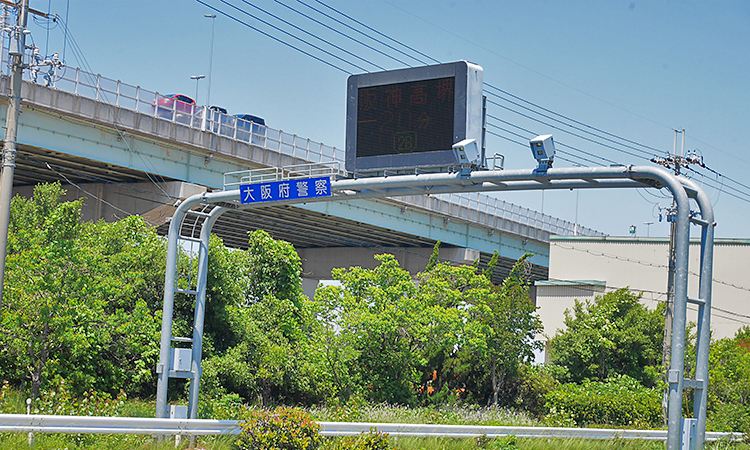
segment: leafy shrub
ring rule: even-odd
[[[577,426],[583,426],[591,424],[601,424],[642,428],[660,425],[662,420],[661,395],[657,390],[643,387],[635,380],[626,376],[620,376],[615,378],[611,378],[604,382],[597,382],[585,380],[582,384],[564,384],[547,394],[547,407],[550,411],[550,419],[557,420],[565,419],[571,421]]]
[[[327,401],[327,408],[332,417],[330,420],[342,422],[355,422],[361,420],[363,409],[367,404],[365,399],[360,395],[353,395],[344,401],[337,397],[331,398]]]
[[[220,395],[216,398],[207,396],[200,402],[198,412],[198,418],[205,419],[228,420],[237,420],[242,418],[247,408],[243,403],[242,399],[237,393]]]
[[[545,365],[522,365],[518,383],[518,395],[515,404],[535,417],[541,417],[549,412],[546,407],[546,398],[547,394],[557,388],[560,384],[556,379],[554,372],[559,370],[559,366]]]
[[[737,332],[733,338],[725,338],[711,343],[710,350],[708,400],[708,422],[707,426],[716,431],[733,431],[744,432],[750,436],[750,327],[744,327]]]
[[[73,396],[67,383],[60,381],[58,387],[41,392],[40,397],[32,402],[31,409],[32,414],[53,415],[98,416],[120,416],[127,397],[123,391],[114,399],[108,394],[91,390],[78,397]]]
[[[242,450],[316,450],[320,445],[322,440],[319,434],[320,428],[308,414],[298,409],[286,407],[280,407],[273,411],[252,411],[248,413],[247,419],[241,422],[242,430],[241,436],[236,445]]]
[[[750,435],[750,405],[726,403],[719,405],[712,410],[708,418],[708,422],[707,426],[710,430],[719,431],[727,431],[741,432]]]
[[[394,448],[389,443],[387,438],[388,434],[387,433],[383,433],[371,428],[368,433],[362,433],[356,436],[350,436],[344,437],[336,441],[332,446],[328,447],[328,450],[390,450]]]
[[[660,372],[655,367],[644,371],[645,367],[660,366],[664,327],[663,304],[655,310],[651,310],[639,302],[640,296],[625,289],[620,289],[597,297],[594,301],[576,302],[574,308],[565,311],[565,330],[559,333],[550,340],[550,359],[553,364],[567,368],[562,382],[580,382],[586,379],[601,381],[619,375],[626,375],[639,381],[646,386],[651,387],[658,383]]]
[[[517,442],[517,437],[514,435],[512,435],[500,438],[489,438],[485,435],[478,437],[477,440],[477,447],[484,449],[493,450],[514,450],[518,449]]]

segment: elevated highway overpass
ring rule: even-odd
[[[67,187],[71,198],[85,197],[85,219],[115,220],[129,214],[141,214],[164,234],[176,202],[198,191],[224,189],[224,173],[250,169],[312,163],[342,164],[345,151],[264,126],[244,124],[229,116],[197,108],[186,114],[174,108],[166,112],[154,106],[161,95],[142,88],[70,68],[48,86],[29,81],[24,81],[14,191],[29,196],[36,182],[59,181]],[[527,252],[533,253],[531,275],[534,280],[547,278],[550,235],[602,235],[595,231],[478,193],[413,196],[373,200],[356,200],[272,207],[225,214],[214,229],[227,245],[243,248],[249,230],[263,229],[294,244],[302,257],[305,276],[312,280],[327,279],[331,268],[351,265],[374,266],[373,254],[387,252],[396,254],[404,267],[414,272],[423,269],[436,241],[442,241],[441,259],[467,264],[478,258],[484,267],[496,249],[501,256],[495,282],[505,276],[515,260]],[[6,73],[0,77],[0,121],[6,117],[9,79]]]

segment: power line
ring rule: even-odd
[[[367,72],[367,70],[356,64],[342,58],[322,48],[284,30],[234,5],[225,0],[218,0],[222,3],[248,16],[253,18],[262,23],[284,34],[320,51],[342,62],[343,62],[363,71]],[[200,4],[204,2],[197,0]]]
[[[750,186],[747,185],[735,180],[716,171],[708,167],[704,164],[702,164],[701,167],[713,173],[718,176],[728,180],[746,189],[750,190]],[[702,161],[702,157],[701,155],[701,159]]]
[[[616,164],[616,162],[612,160],[593,154],[557,141],[556,144],[579,152],[595,158],[598,158],[610,164]],[[501,122],[505,124],[513,127],[523,131],[529,133],[532,137],[539,134],[532,131],[506,121],[490,114],[487,114],[487,117]],[[601,165],[601,164],[591,162],[596,165]]]
[[[717,187],[710,182],[704,180],[704,184],[717,190],[721,189],[721,191],[733,197],[742,201],[750,203],[750,194],[739,190],[730,186],[722,185],[724,187]],[[705,178],[705,176],[699,172],[692,168],[687,167],[687,169],[696,174],[701,176]],[[735,193],[727,191],[723,189],[728,189],[735,192]]]
[[[524,138],[527,143],[523,143],[511,140],[511,141],[524,147],[528,147],[528,138],[512,131],[491,123],[488,123],[489,126],[499,129],[513,135],[517,137]],[[586,158],[574,155],[562,150],[557,150],[558,153],[566,154],[572,157],[577,157],[586,162],[597,166],[602,165]],[[498,137],[504,137],[488,130],[487,133]],[[576,164],[576,162],[571,161],[564,158],[559,158],[571,163]]]
[[[488,83],[484,84],[491,89],[500,93],[484,91],[489,95],[506,102],[511,106],[506,106],[491,100],[488,103],[540,124],[547,126],[600,146],[635,158],[646,159],[646,155],[653,156],[649,151],[660,153],[658,149],[632,140],[587,124],[534,103]],[[405,56],[424,64],[423,60],[410,55],[371,35],[355,28],[301,0],[296,0],[301,4],[342,26]],[[377,49],[298,10],[278,0],[273,0],[278,4],[340,35],[409,67],[408,63]],[[430,60],[439,63],[439,61],[401,42],[326,4],[320,0],[314,0],[319,4],[366,29]],[[350,72],[330,62],[326,61],[283,40],[272,36],[226,13],[208,5],[204,1],[196,0],[200,3],[260,33],[330,66],[349,74]],[[285,32],[261,19],[228,3],[224,0],[219,1],[256,19],[339,60],[365,71],[362,67],[330,53],[300,38]],[[750,195],[743,190],[750,187],[731,178],[705,167],[709,171],[744,189],[738,189],[731,186],[725,186],[732,191],[726,194],[741,200],[749,201],[742,197]],[[590,153],[563,143],[558,140],[559,145],[611,164],[616,163],[608,158]],[[313,34],[290,22],[256,7],[256,8],[309,35]],[[315,36],[316,38],[350,55],[354,53],[333,44],[329,41]],[[362,57],[356,57],[378,68],[382,67]],[[509,122],[495,117],[495,119],[516,128],[523,129]],[[582,156],[581,160],[593,164],[600,164]],[[546,121],[522,112],[521,110],[543,117]],[[577,133],[565,128],[571,128],[581,133]],[[572,162],[565,158],[559,157],[565,161]],[[705,183],[711,187],[716,187],[709,183]],[[246,0],[242,0],[245,4],[249,4]],[[490,135],[500,136],[491,132]],[[502,95],[518,100],[512,100]],[[539,109],[535,110],[525,105]],[[553,125],[558,122],[561,126]],[[593,139],[582,134],[592,136]]]
[[[168,200],[162,204],[169,204],[173,198],[165,194],[138,187],[130,183],[124,183],[116,181],[112,179],[95,176],[90,173],[78,171],[69,167],[61,167],[36,158],[29,154],[20,155],[19,158],[37,165],[39,167],[44,167],[51,166],[53,172],[59,175],[62,171],[85,179],[90,182],[96,182],[109,184],[117,186],[121,188],[143,193],[160,196]],[[130,195],[129,197],[139,200],[153,201],[152,198]]]
[[[251,25],[215,7],[208,4],[201,0],[195,0],[199,3],[222,15],[243,25],[259,33],[293,49],[329,66],[347,74],[352,76],[352,73],[336,65],[284,41]]]
[[[343,37],[347,38],[357,43],[386,57],[390,58],[391,56],[361,41],[338,30],[308,15],[284,3],[279,0],[273,0],[277,3],[284,7],[289,9],[306,18],[338,34]],[[386,69],[378,65],[375,66],[382,70],[386,70]],[[374,65],[374,63],[370,63]]]
[[[130,216],[134,215],[134,214],[119,207],[107,201],[106,200],[91,193],[69,179],[62,173],[58,172],[54,169],[47,163],[45,163],[47,168],[61,177],[70,185],[105,204],[118,211]],[[151,225],[155,225],[156,224],[148,223]]]
[[[583,249],[573,246],[567,246],[557,243],[554,245],[567,249],[590,254],[593,256],[601,256],[610,259],[642,265],[647,267],[663,269],[668,269],[669,265],[648,262],[640,260],[608,254],[600,252],[594,252],[587,249]],[[720,284],[740,290],[750,292],[750,287],[741,286],[713,278],[711,282]],[[698,277],[700,277],[699,273],[692,271],[688,271],[688,274]]]
[[[341,12],[319,0],[314,0],[318,3],[350,20],[383,37],[416,53],[426,58],[431,60],[435,63],[440,64],[441,62],[397,40],[392,38],[369,26]],[[424,61],[394,49],[405,56],[409,57],[423,64],[427,64]],[[304,4],[306,4],[300,0],[297,1]],[[387,46],[391,49],[393,47]]]
[[[661,150],[627,139],[592,126],[558,113],[534,103],[524,99],[509,92],[496,87],[486,82],[485,85],[502,93],[511,97],[549,113],[569,121],[612,137],[632,144],[646,148],[660,154]]]
[[[71,50],[74,54],[74,56],[85,69],[84,76],[89,78],[92,85],[95,83],[92,75],[93,71],[74,37],[68,28],[68,23],[57,17],[61,23],[65,34],[65,41],[70,40],[71,46]],[[124,134],[117,125],[116,121],[112,116],[111,123],[118,135],[122,140],[130,153],[138,158],[147,167],[151,167],[151,172],[156,173],[155,168],[143,157],[141,153],[134,150]],[[161,191],[169,198],[172,198],[162,188],[151,173],[145,172],[148,179]],[[102,98],[108,105],[113,106],[112,102],[110,101],[106,92],[102,91]],[[111,117],[113,113],[113,108],[108,108],[108,116]],[[163,178],[157,175],[159,182],[165,182]]]
[[[534,114],[538,114],[550,120],[560,123],[565,126],[567,126],[600,139],[607,141],[615,145],[619,145],[637,151],[642,151],[634,147],[628,145],[624,145],[616,141],[596,134],[579,127],[573,126],[565,123],[548,115],[542,114],[515,102],[510,101],[498,96],[497,97],[509,103],[519,107]],[[583,139],[588,139],[575,133],[558,128],[561,131],[567,132]],[[523,116],[540,122],[546,124],[546,123],[539,120],[531,118],[525,115]],[[505,107],[507,109],[517,113],[514,109]],[[643,152],[647,155],[651,156],[653,155]],[[613,147],[609,146],[609,148],[616,149]],[[628,154],[638,157],[631,153]],[[640,157],[645,158],[645,156],[640,156]],[[490,95],[496,95],[495,93]],[[492,103],[500,106],[495,103]]]
[[[374,66],[382,70],[386,70],[384,68],[353,53],[318,36],[291,23],[290,22],[255,5],[250,3],[246,0],[242,0],[242,2],[288,25],[296,29],[337,49],[366,63]],[[354,66],[368,72],[367,70],[358,66]],[[350,64],[348,61],[344,61]]]
[[[645,159],[644,156],[635,154],[626,150],[620,149],[604,143],[598,142],[592,139],[569,131],[552,124],[530,116],[521,112],[520,112],[491,100],[487,100],[487,102],[494,105],[514,113],[530,120],[535,121],[552,128],[572,135],[595,144],[620,152],[639,159]]]
[[[389,48],[400,53],[409,58],[416,59],[405,53],[380,40],[372,37],[361,31],[347,24],[304,2],[300,0],[297,0],[298,2],[341,25],[352,30]],[[408,67],[412,67],[411,65],[399,59],[392,56],[388,56],[393,60],[402,64]],[[425,64],[424,62],[417,59],[418,63]],[[349,16],[343,15],[347,18]]]
[[[750,324],[750,321],[745,321],[740,319],[750,319],[750,315],[747,315],[724,309],[711,305],[712,317],[719,317],[741,323],[746,324]],[[660,296],[656,298],[653,297],[647,300],[659,303],[667,303],[667,300],[662,300],[660,297],[667,296],[667,293],[663,291],[657,291],[645,289],[641,289],[630,287],[619,287],[606,284],[605,288],[616,290],[626,289],[632,292],[655,294]],[[566,288],[583,291],[587,293],[592,290],[580,286],[572,285],[566,285]],[[723,316],[715,314],[715,310],[723,313],[731,315],[736,317]],[[698,308],[688,304],[688,308],[694,312],[698,312]],[[571,281],[561,279],[549,278],[550,281]]]

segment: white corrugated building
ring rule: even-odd
[[[535,282],[535,301],[544,326],[544,336],[537,336],[541,340],[546,340],[564,327],[564,311],[573,307],[575,299],[585,300],[619,288],[628,287],[633,291],[642,293],[642,302],[650,308],[655,308],[659,302],[666,302],[667,296],[668,254],[669,238],[597,237],[552,236],[550,244],[549,280]],[[717,239],[714,248],[711,327],[713,339],[732,337],[741,326],[750,326],[750,239]],[[699,240],[691,240],[689,251],[689,268],[688,297],[697,298],[700,245]],[[688,303],[688,320],[694,322],[697,317],[697,306]]]

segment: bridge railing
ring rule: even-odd
[[[345,158],[345,150],[330,146],[260,124],[248,121],[210,109],[206,106],[195,106],[170,99],[156,91],[149,90],[75,68],[65,66],[61,68],[52,68],[43,76],[32,77],[31,71],[25,71],[25,78],[29,81],[108,104],[213,133],[226,138],[245,142],[312,163],[328,163],[337,162],[343,165]],[[463,219],[487,224],[504,220],[515,222],[514,226],[503,226],[497,227],[535,239],[549,240],[549,234],[595,236],[605,235],[600,232],[479,193],[466,194],[443,194],[435,196],[457,211],[461,211],[465,208],[475,212],[460,215]],[[9,77],[7,40],[3,40],[1,72]],[[420,204],[427,201],[416,199],[402,199],[405,203]],[[483,220],[469,218],[472,214],[478,218],[479,211],[483,213]],[[491,221],[487,216],[495,216]]]
[[[245,142],[287,155],[315,163],[342,162],[346,159],[344,150],[256,123],[240,119],[234,116],[210,109],[206,106],[194,106],[171,99],[157,91],[153,91],[85,71],[79,68],[64,67],[51,69],[49,73],[44,73],[33,78],[31,71],[25,71],[24,78],[28,81],[118,107],[157,117],[206,131],[210,131],[225,137]],[[7,45],[7,40],[4,40],[2,50],[2,74],[9,76]]]

